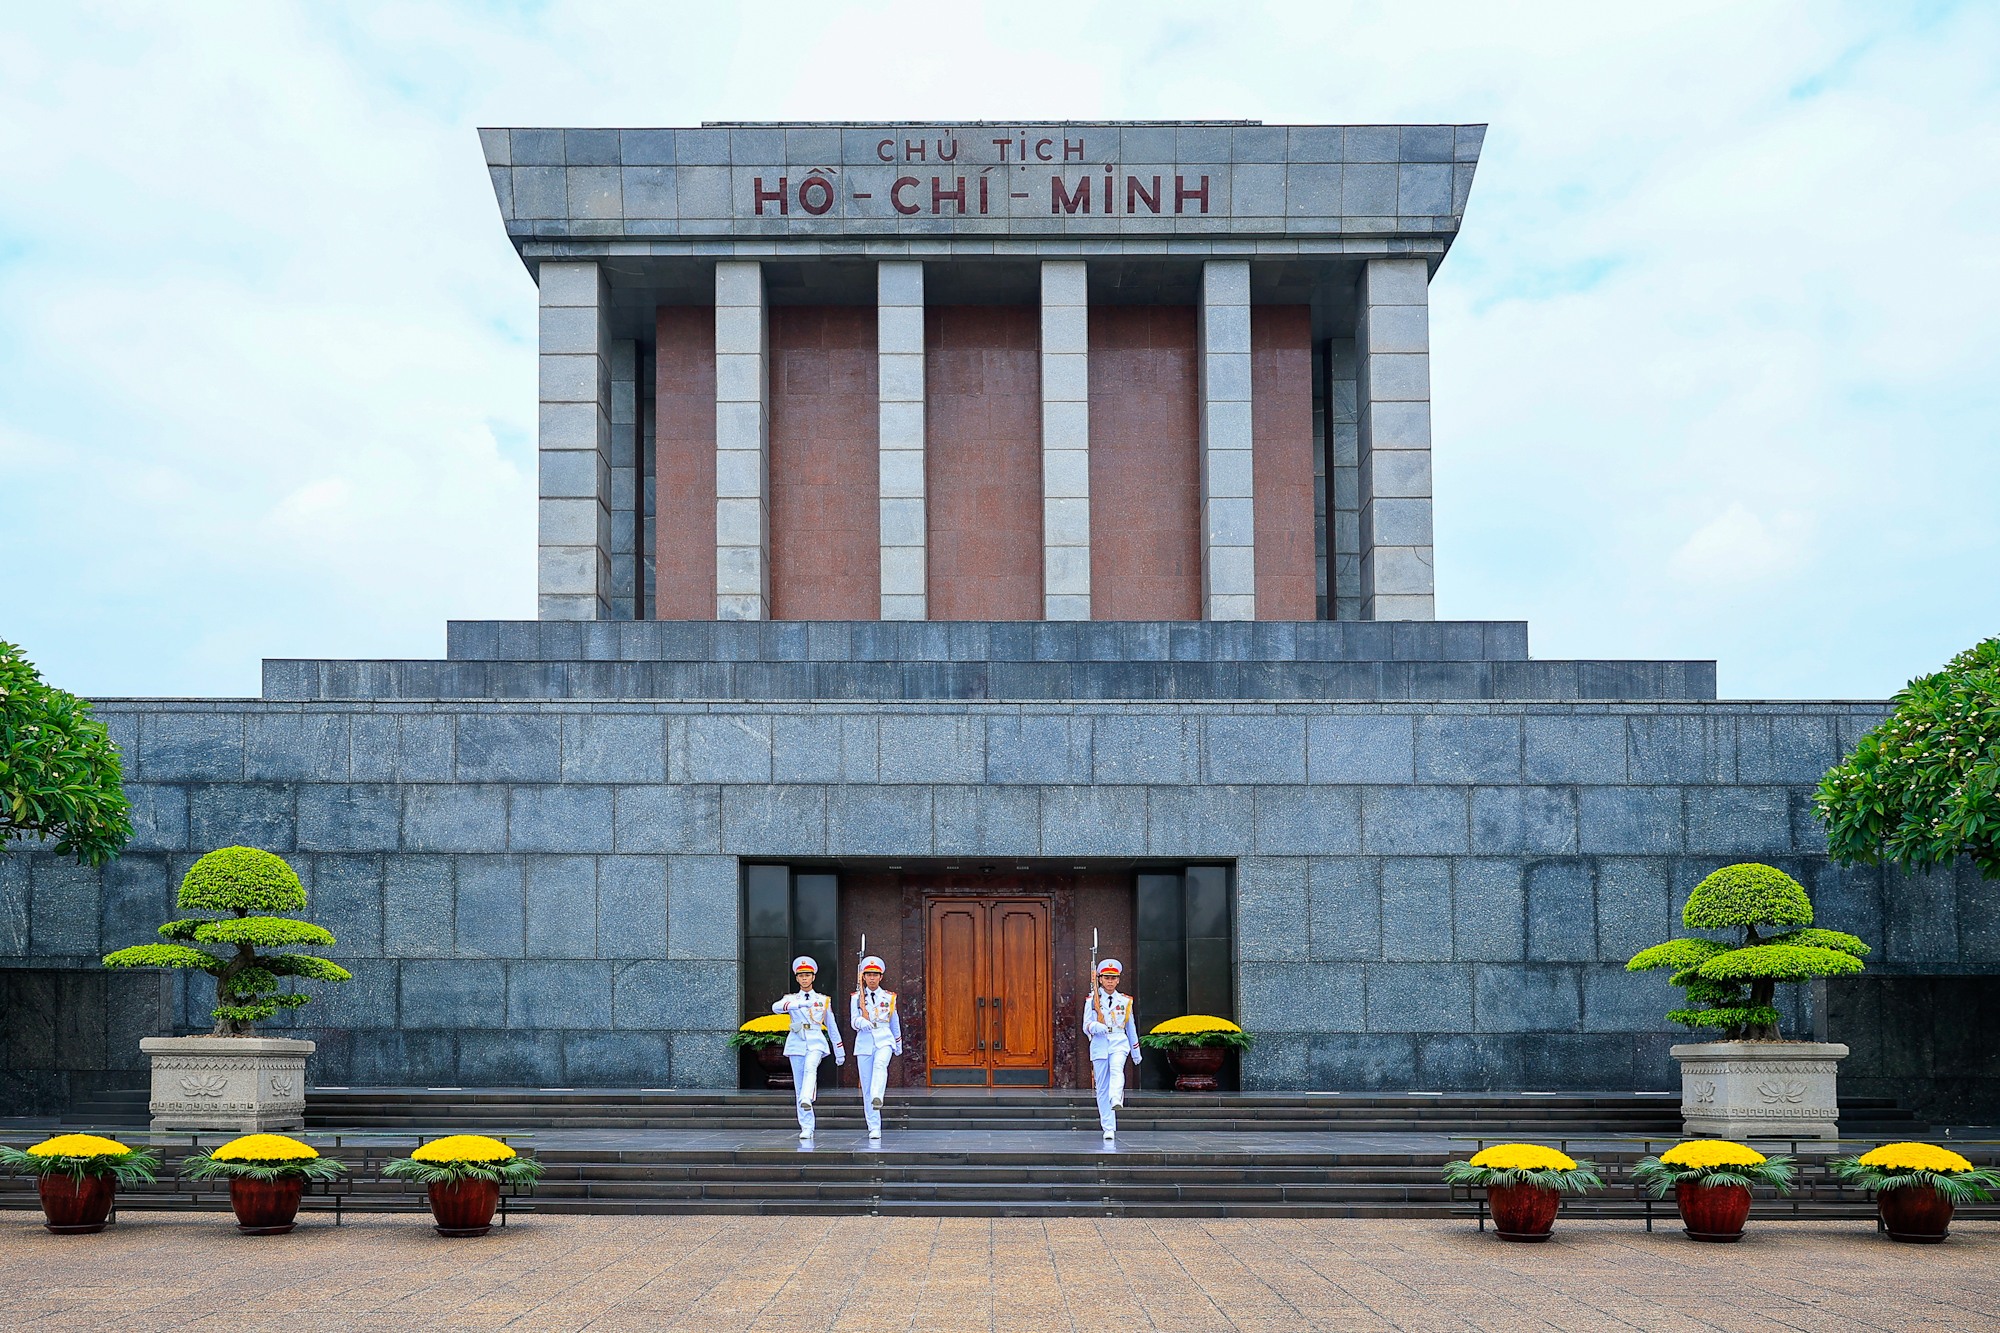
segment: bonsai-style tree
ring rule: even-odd
[[[1965,854],[1986,878],[2000,878],[2000,637],[1987,639],[1953,658],[1941,671],[1914,680],[1895,696],[1892,714],[1861,738],[1851,756],[1825,774],[1815,796],[1815,813],[1826,830],[1830,855],[1841,864],[1892,864],[1912,873],[1924,873]]]
[[[1741,932],[1736,944],[1695,937],[1677,939],[1640,951],[1627,965],[1628,972],[1671,968],[1670,984],[1686,988],[1687,1006],[1668,1012],[1667,1018],[1691,1028],[1721,1028],[1723,1040],[1779,1041],[1780,1012],[1773,1004],[1776,984],[1861,971],[1869,947],[1854,935],[1811,927],[1814,911],[1803,888],[1787,874],[1767,865],[1748,863],[1726,867],[1709,875],[1695,887],[1683,912],[1683,922],[1692,929]],[[1787,928],[1766,938],[1759,929]]]
[[[259,954],[258,948],[335,945],[335,938],[319,925],[266,913],[302,911],[307,898],[297,875],[282,858],[260,849],[230,846],[202,856],[183,878],[177,904],[183,909],[234,914],[220,919],[196,918],[173,921],[159,928],[159,934],[177,943],[138,945],[105,956],[104,966],[192,968],[216,977],[215,1036],[252,1036],[254,1023],[269,1018],[281,1008],[295,1008],[310,1002],[311,996],[281,989],[281,977],[344,983],[352,974],[334,963],[310,954]],[[188,944],[216,945],[231,952],[217,953]]]
[[[132,835],[119,755],[88,702],[46,684],[17,646],[0,641],[0,845],[14,837],[55,838],[57,854],[74,855],[81,864],[97,866],[114,857]]]

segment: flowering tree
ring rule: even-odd
[[[115,857],[132,835],[119,755],[87,701],[47,685],[17,646],[0,641],[0,845],[12,837],[55,838],[57,854],[73,855],[83,864],[95,866]]]
[[[177,903],[184,910],[234,913],[221,919],[193,918],[166,923],[158,933],[176,943],[133,946],[105,956],[105,967],[169,967],[201,970],[216,978],[215,1036],[251,1036],[254,1023],[269,1018],[281,1008],[295,1008],[311,1001],[309,995],[281,990],[283,977],[343,983],[352,975],[332,962],[311,954],[259,954],[258,947],[333,946],[336,939],[325,929],[311,923],[263,913],[304,910],[307,896],[295,872],[279,856],[257,849],[231,846],[201,856],[183,879]],[[210,952],[192,944],[216,945],[229,952]]]
[[[1826,773],[1815,795],[1815,813],[1826,829],[1830,855],[1845,864],[1890,864],[1920,874],[1967,855],[1986,878],[2000,878],[2000,637],[1989,638],[1953,658],[1943,670],[1914,680],[1895,696],[1892,715],[1862,737],[1851,757]]]

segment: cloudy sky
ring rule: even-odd
[[[1988,5],[1678,3],[1673,5],[896,3],[91,4],[13,8],[0,47],[0,637],[21,643],[55,683],[96,695],[255,695],[261,656],[439,656],[445,619],[533,616],[533,286],[504,238],[473,134],[477,125],[689,125],[705,119],[1255,118],[1273,122],[1489,122],[1464,232],[1433,284],[1439,615],[1528,619],[1537,656],[1717,658],[1725,697],[1879,697],[2000,626],[2000,374],[1993,125],[2000,122],[2000,8]]]

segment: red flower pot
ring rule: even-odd
[[[87,1175],[80,1180],[68,1174],[44,1174],[39,1177],[38,1190],[45,1215],[45,1228],[55,1234],[87,1234],[100,1232],[105,1228],[115,1198],[116,1178],[111,1175]]]
[[[775,1044],[754,1048],[754,1054],[766,1074],[766,1086],[771,1089],[792,1089],[795,1083],[789,1059],[784,1053],[782,1045]]]
[[[1524,1184],[1487,1186],[1488,1203],[1497,1234],[1501,1240],[1521,1242],[1542,1242],[1548,1239],[1559,1207],[1560,1195],[1555,1189]]]
[[[1954,1209],[1952,1201],[1940,1195],[1932,1185],[1924,1184],[1876,1191],[1879,1216],[1890,1238],[1900,1243],[1940,1244],[1946,1237]]]
[[[1725,1243],[1740,1241],[1751,1203],[1750,1189],[1740,1185],[1706,1185],[1693,1182],[1680,1182],[1674,1189],[1686,1236],[1695,1241]]]
[[[295,1176],[272,1180],[233,1178],[230,1183],[231,1204],[241,1233],[253,1235],[270,1235],[287,1233],[293,1229],[305,1184],[305,1178]]]
[[[498,1182],[474,1177],[469,1177],[453,1182],[432,1184],[427,1188],[438,1235],[448,1237],[475,1237],[487,1234],[499,1200],[500,1186]]]
[[[1215,1091],[1218,1086],[1215,1075],[1222,1068],[1227,1048],[1220,1046],[1185,1046],[1166,1049],[1167,1060],[1176,1073],[1174,1091],[1201,1092]]]

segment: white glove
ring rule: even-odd
[[[1142,1059],[1140,1049],[1134,1048],[1131,1053],[1132,1060],[1135,1066],[1140,1064]]]

